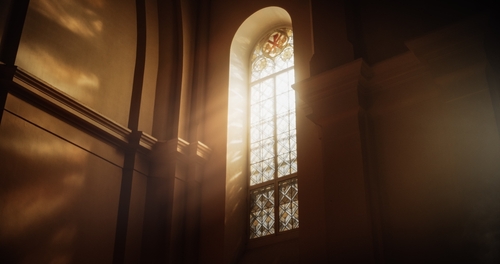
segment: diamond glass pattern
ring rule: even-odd
[[[288,112],[290,108],[289,103],[289,98],[288,93],[284,93],[282,94],[278,94],[276,97],[276,111],[278,115]]]
[[[265,120],[267,121],[262,124],[261,137],[263,139],[268,139],[273,137],[274,133],[274,122],[271,120]]]
[[[258,83],[253,86],[252,85],[251,94],[251,103],[252,105],[265,99],[268,99],[273,97],[273,89],[274,83],[272,79],[268,79],[266,80]]]
[[[275,224],[275,213],[274,207],[275,203],[274,196],[274,185],[269,185],[264,187],[250,191],[250,238],[255,238],[268,235],[275,233],[274,222]]]
[[[291,153],[290,151],[291,162],[291,166],[290,170],[291,169],[290,173],[296,173],[298,171],[297,168],[297,151],[292,151]]]
[[[262,182],[262,163],[257,163],[253,164],[249,167],[251,167],[251,172],[250,185],[254,185]]]
[[[251,143],[251,148],[250,163],[253,164],[254,164],[261,161],[262,159],[262,150],[259,144],[257,143],[253,143],[252,145]]]
[[[297,172],[295,93],[291,86],[295,79],[294,68],[293,35],[291,29],[280,28],[274,31],[263,38],[256,46],[252,56],[250,94],[250,206],[250,239],[276,233],[274,228],[275,218],[280,220],[279,230],[283,231],[298,228],[298,211],[297,178],[289,178],[284,181],[277,183],[279,178],[291,175]],[[274,210],[275,200],[279,200],[279,210]],[[279,193],[274,191],[275,186],[279,188]],[[266,183],[270,184],[262,187]]]
[[[295,121],[295,114],[294,112],[291,114],[287,114],[279,116],[278,115],[276,119],[277,125],[277,133],[278,135],[282,133],[290,131],[292,128],[290,123]]]
[[[290,78],[290,75],[294,75],[292,71],[286,71],[286,72],[279,74],[276,77],[277,88],[276,89],[276,94],[280,94],[292,91],[291,85],[293,84],[294,80]]]
[[[297,177],[292,179],[283,181],[279,183],[279,231],[285,231],[297,228],[299,227],[299,219],[298,196],[298,190]]]
[[[288,131],[284,133],[278,135],[278,147],[277,145],[278,153],[280,153],[281,154],[290,152],[290,134]]]

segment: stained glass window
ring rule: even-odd
[[[280,182],[279,185],[279,205],[280,231],[284,231],[293,229],[299,227],[298,216],[299,212],[298,205],[298,191],[297,178],[292,178],[292,179]]]
[[[251,202],[252,206],[250,212],[251,232],[250,238],[259,237],[275,233],[275,213],[274,190],[274,186],[269,185],[258,189],[255,189],[250,192]]]
[[[280,28],[269,33],[257,43],[251,58],[250,109],[250,209],[250,238],[255,238],[275,234],[276,230],[285,231],[298,228],[299,224],[298,211],[297,158],[295,114],[295,93],[291,86],[294,82],[294,68],[293,33],[291,29],[285,28]]]

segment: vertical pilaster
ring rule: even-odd
[[[166,142],[158,142],[155,146],[151,154],[151,161],[150,174],[148,179],[142,244],[141,263],[170,263],[176,253],[172,248],[172,241],[175,241],[176,236],[173,229],[177,227],[183,223],[174,223],[174,208],[175,198],[182,195],[173,195],[176,187],[180,193],[179,181],[184,179],[183,173],[188,153],[188,148],[189,144],[185,141],[180,139],[174,139]],[[182,243],[180,238],[177,243]]]
[[[321,127],[321,135],[325,176],[324,183],[326,200],[325,204],[327,244],[330,263],[374,263],[376,259],[376,250],[374,244],[374,232],[371,199],[371,180],[369,179],[368,156],[366,145],[366,117],[360,103],[360,92],[366,84],[371,74],[367,65],[361,60],[357,60],[342,66],[324,72],[294,85],[299,97],[303,99],[313,110],[309,118]]]
[[[134,71],[134,75],[131,100],[128,123],[128,127],[132,132],[130,136],[128,144],[125,149],[125,157],[122,172],[122,180],[120,192],[119,207],[118,212],[113,259],[113,264],[120,264],[125,262],[125,254],[126,248],[130,206],[131,202],[132,186],[137,155],[140,140],[143,133],[138,130],[139,119],[145,64],[146,42],[146,19],[145,0],[136,0],[137,39],[136,54],[136,61]]]
[[[158,35],[159,39],[158,72],[154,108],[153,130],[152,135],[159,140],[168,140],[177,138],[179,127],[180,90],[182,78],[182,56],[183,52],[182,31],[182,19],[180,4],[176,1],[157,1],[158,5]]]
[[[191,143],[189,147],[189,156],[186,186],[187,186],[186,207],[185,230],[185,263],[198,263],[199,249],[200,226],[201,200],[201,190],[202,176],[204,163],[208,160],[211,150],[201,142],[197,141]]]
[[[339,0],[325,1],[319,0],[311,0],[311,12],[313,31],[314,54],[310,62],[310,71],[312,76],[344,64],[353,60],[354,56],[352,44],[348,40],[346,23],[345,0]]]
[[[146,54],[146,13],[145,0],[136,0],[137,28],[136,64],[135,62],[134,75],[130,110],[129,114],[128,127],[134,131],[138,130],[142,94]]]
[[[142,132],[132,132],[129,139],[129,143],[125,150],[124,165],[122,169],[122,179],[117,220],[113,258],[113,264],[120,264],[125,262],[125,255],[127,234],[129,219],[130,203],[132,188],[132,184],[136,161],[139,144],[142,134]]]
[[[199,230],[200,200],[201,179],[202,167],[210,153],[210,148],[199,142],[189,143],[181,139],[174,139],[169,141],[157,143],[151,157],[151,166],[147,192],[141,263],[197,263]]]

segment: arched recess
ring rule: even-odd
[[[249,67],[250,55],[259,39],[266,33],[274,28],[283,27],[292,27],[291,18],[287,11],[279,7],[266,7],[254,13],[243,22],[235,34],[231,43],[230,54],[228,106],[226,176],[225,223],[225,243],[226,261],[230,262],[240,253],[244,250],[248,235],[247,229],[248,221],[247,198],[248,170],[247,161],[248,112]]]

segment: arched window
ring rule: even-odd
[[[295,114],[295,93],[291,86],[294,82],[294,67],[293,34],[291,28],[278,28],[266,34],[256,45],[250,59],[250,81],[249,102],[250,106],[249,167],[250,172],[249,183],[250,211],[250,238],[260,237],[294,229],[299,227],[298,191],[297,178],[297,160]]]

